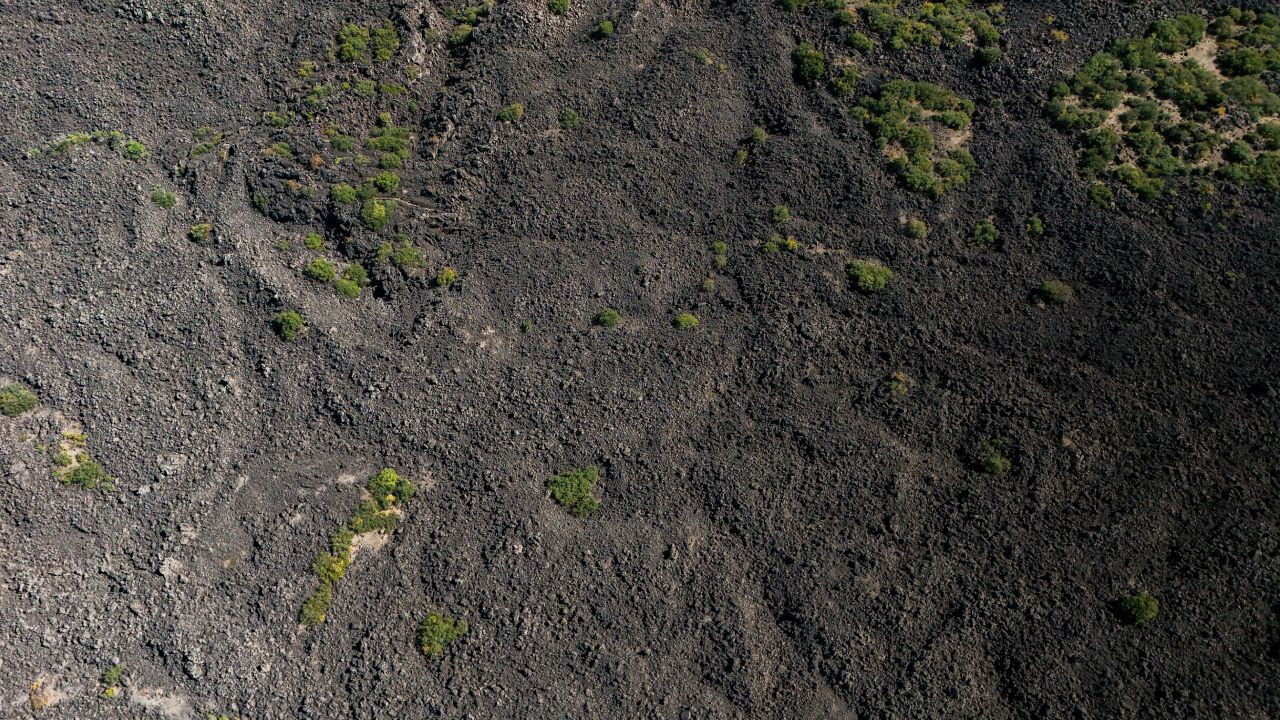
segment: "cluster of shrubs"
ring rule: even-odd
[[[338,33],[336,51],[338,59],[347,62],[363,64],[370,62],[384,63],[390,60],[400,45],[400,39],[392,23],[388,19],[380,25],[372,28],[357,24],[347,24]]]
[[[325,258],[315,258],[303,268],[303,274],[308,278],[322,282],[331,283],[336,291],[344,297],[355,298],[359,296],[362,290],[370,284],[370,278],[364,266],[358,263],[352,263],[346,266],[339,275],[334,264]]]
[[[1045,112],[1057,128],[1074,136],[1081,172],[1096,183],[1090,197],[1107,207],[1113,198],[1107,182],[1121,186],[1150,201],[1163,195],[1168,178],[1211,171],[1234,182],[1280,190],[1280,97],[1263,79],[1280,70],[1280,17],[1250,10],[1234,9],[1210,23],[1195,13],[1154,22],[1143,37],[1117,40],[1090,58],[1068,82],[1056,84]],[[1184,54],[1211,36],[1218,46],[1214,62],[1222,77]],[[1242,127],[1244,133],[1228,133]]]
[[[374,475],[366,485],[367,496],[361,503],[352,518],[335,532],[330,540],[328,551],[320,553],[312,562],[312,571],[320,580],[319,588],[303,603],[299,618],[304,625],[322,624],[331,605],[334,587],[344,576],[352,560],[352,545],[357,535],[370,532],[390,533],[394,531],[400,508],[414,496],[415,488],[411,482],[400,477],[394,469],[384,468]]]
[[[130,137],[118,130],[95,130],[91,132],[73,132],[63,136],[42,149],[37,148],[30,151],[29,156],[36,157],[44,153],[61,155],[89,142],[93,142],[105,145],[125,159],[136,160],[141,159],[147,155],[146,146],[140,141]]]
[[[860,118],[890,158],[890,168],[908,189],[937,197],[968,182],[976,166],[971,154],[964,146],[943,150],[938,149],[934,129],[961,132],[969,128],[974,107],[973,102],[959,97],[945,88],[929,83],[898,79],[885,84],[875,96],[864,99],[855,108],[855,116]]]
[[[883,291],[893,276],[892,270],[877,260],[855,259],[848,264],[847,271],[854,285],[861,293],[875,293]]]
[[[100,463],[93,459],[87,449],[87,436],[73,427],[64,430],[57,446],[53,461],[54,466],[53,475],[63,484],[89,490],[100,490],[104,492],[113,492],[116,488],[114,480],[106,471]]]
[[[753,153],[758,152],[765,144],[769,138],[768,133],[761,127],[754,127],[750,135],[740,143],[740,147],[735,151],[735,161],[741,165],[745,165]]]
[[[868,28],[883,38],[886,47],[898,51],[919,47],[974,45],[974,61],[983,64],[995,63],[1001,57],[998,25],[1003,24],[1003,5],[994,4],[983,7],[974,7],[969,0],[935,0],[923,3],[911,10],[904,10],[897,0],[875,0],[862,6],[861,11]]]
[[[593,465],[553,476],[546,482],[554,501],[576,517],[585,517],[594,513],[599,507],[600,502],[595,495],[595,488],[599,478],[599,469]]]
[[[0,388],[0,413],[7,417],[15,417],[34,409],[38,403],[37,397],[26,387],[17,383],[13,383]]]
[[[469,626],[465,620],[451,618],[435,613],[430,613],[418,626],[418,646],[427,657],[438,657],[443,655],[446,646],[466,634]]]
[[[449,47],[460,48],[470,43],[474,29],[481,19],[489,15],[492,7],[492,1],[490,0],[481,4],[446,10],[445,16],[456,23],[447,40]]]

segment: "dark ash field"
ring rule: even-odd
[[[12,0],[0,8],[0,377],[0,717],[215,720],[387,718],[1274,718],[1280,715],[1280,188],[1280,59],[1280,31],[1250,2],[1007,2],[656,2],[501,0],[491,5],[273,0],[264,3]],[[1120,67],[1096,61],[1121,38],[1148,38]],[[1118,144],[1101,161],[1094,150],[1112,127]]]

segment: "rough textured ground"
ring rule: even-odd
[[[442,6],[311,3],[16,2],[0,7],[0,93],[8,110],[0,141],[0,374],[37,391],[40,409],[0,425],[0,716],[73,718],[193,718],[211,712],[246,718],[955,718],[1274,717],[1280,714],[1280,468],[1278,195],[1221,185],[1208,212],[1186,196],[1148,204],[1123,193],[1111,212],[1090,203],[1068,142],[1041,118],[1047,90],[1113,37],[1140,34],[1153,17],[1208,6],[1189,2],[1009,2],[1000,63],[977,70],[964,49],[869,53],[857,97],[897,75],[939,82],[976,102],[973,182],[937,201],[902,190],[846,102],[792,80],[790,53],[821,21],[762,2],[613,3],[575,0],[562,18],[533,0],[504,0],[477,27],[470,50],[448,51]],[[401,32],[398,60],[422,67],[395,112],[417,135],[393,225],[424,248],[423,270],[375,269],[375,287],[352,301],[302,277],[301,233],[320,226],[315,202],[271,207],[297,220],[278,223],[254,209],[252,195],[274,185],[261,113],[285,100],[299,61],[319,57],[344,22],[393,18]],[[396,467],[420,489],[386,546],[358,553],[323,626],[301,628],[297,608],[316,585],[309,562],[357,504],[364,479],[383,465]],[[73,422],[120,488],[103,494],[59,485],[38,446]],[[574,519],[548,499],[546,477],[592,463],[603,469],[600,512]],[[68,132],[118,128],[149,148],[137,162],[92,142],[63,155],[27,155]],[[417,651],[413,629],[431,611],[467,619],[471,630],[438,660]],[[882,295],[855,293],[843,269],[850,257],[879,257],[897,273]],[[762,254],[770,206],[789,204],[801,253]],[[1118,624],[1107,603],[1133,589],[1158,597],[1160,615],[1138,628]],[[330,257],[365,258],[380,238],[329,218]],[[1011,473],[977,473],[972,450],[996,435],[1010,438]],[[200,125],[226,132],[227,156],[188,157]],[[282,308],[302,309],[310,328],[287,344],[269,326]],[[1072,283],[1074,303],[1048,307],[1029,296],[1051,276]],[[100,699],[99,674],[117,660],[129,668],[120,698]],[[968,247],[970,229],[987,216],[1002,230],[994,252]],[[772,138],[743,168],[731,156],[757,124]],[[349,127],[370,127],[376,108],[359,102],[332,110]],[[37,680],[59,700],[37,714],[28,699]],[[900,229],[907,215],[928,220],[930,236],[911,240]],[[147,198],[155,185],[174,189],[179,203],[164,211]],[[688,308],[702,320],[692,332],[672,329],[672,316]],[[1043,15],[1054,14],[1070,42],[1045,40]],[[591,326],[606,305],[624,315],[616,330]],[[430,283],[444,263],[462,274],[447,290]],[[564,106],[583,114],[580,130],[558,129]],[[518,124],[494,119],[512,101],[527,110]],[[215,226],[210,243],[186,238],[197,221]],[[1037,212],[1048,231],[1034,240],[1020,229]],[[709,245],[728,243],[728,266],[717,271]],[[589,34],[607,16],[618,31],[602,42]],[[886,389],[897,371],[910,377],[905,397]],[[689,55],[698,46],[713,52],[723,71]]]

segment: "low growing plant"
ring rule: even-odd
[[[600,503],[594,494],[599,477],[599,469],[593,465],[554,476],[548,480],[547,485],[554,500],[571,514],[577,517],[587,517],[598,509]]]
[[[38,403],[37,397],[29,389],[22,385],[14,383],[0,388],[0,413],[7,417],[15,417],[34,409]]]

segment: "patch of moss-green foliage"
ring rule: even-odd
[[[895,51],[924,47],[946,47],[965,46],[974,48],[975,59],[981,63],[991,64],[1000,58],[1000,35],[998,27],[1004,23],[1002,4],[979,6],[967,0],[935,0],[919,4],[911,3],[911,10],[897,0],[874,0],[863,5],[860,10],[867,28],[881,37],[886,47]]]
[[[599,312],[594,321],[598,325],[602,327],[609,328],[615,327],[621,322],[621,315],[615,308],[606,308]]]
[[[468,632],[468,625],[466,621],[447,617],[431,612],[420,624],[418,630],[418,645],[422,652],[429,657],[439,657],[444,653],[446,646],[460,638]]]
[[[130,137],[118,130],[95,130],[91,132],[71,132],[41,148],[32,149],[29,154],[34,157],[45,153],[57,155],[64,154],[84,144],[92,142],[104,145],[124,158],[132,160],[142,159],[147,153],[145,145],[140,141]]]
[[[355,188],[348,184],[340,183],[335,185],[331,188],[330,195],[331,199],[335,202],[343,204],[350,204],[355,202],[357,198],[357,192]]]
[[[561,112],[560,119],[560,125],[562,130],[573,130],[579,128],[582,123],[582,116],[574,108],[566,108]]]
[[[448,266],[444,266],[439,270],[434,283],[439,287],[448,287],[458,280],[459,274],[455,268]]]
[[[91,458],[81,441],[75,450],[68,453],[73,459],[72,465],[56,467],[53,473],[63,485],[74,486],[86,490],[99,490],[112,493],[115,489],[114,480],[99,462]]]
[[[0,388],[0,413],[7,417],[15,417],[34,409],[38,403],[37,397],[26,387],[17,383],[13,383]]]
[[[791,219],[791,212],[789,207],[785,205],[779,204],[774,206],[773,206],[770,212],[770,219],[773,223],[778,224],[785,223]]]
[[[514,102],[504,107],[497,115],[498,119],[507,122],[515,122],[521,120],[524,116],[524,105],[519,102]]]
[[[722,269],[726,267],[728,263],[728,244],[722,241],[716,241],[711,244],[709,249],[712,253],[714,266],[718,269]]]
[[[892,270],[879,261],[855,259],[848,264],[847,270],[856,288],[860,291],[866,293],[874,293],[883,291],[893,276]]]
[[[360,217],[363,224],[371,230],[381,230],[389,224],[391,216],[390,202],[382,199],[369,199],[363,204]]]
[[[796,46],[792,53],[795,77],[803,83],[811,85],[815,83],[826,73],[826,59],[824,53],[811,42],[803,42]]]
[[[425,258],[421,250],[405,235],[398,235],[395,243],[384,243],[380,246],[378,254],[380,262],[390,261],[395,266],[401,268],[418,268],[423,266]]]
[[[304,235],[303,243],[305,248],[314,251],[321,251],[324,247],[324,238],[320,233],[314,232],[309,232]]]
[[[383,468],[368,480],[365,490],[366,495],[349,521],[339,528],[330,538],[327,551],[319,553],[310,566],[319,581],[317,589],[304,602],[299,614],[299,621],[306,626],[324,622],[332,602],[335,585],[343,578],[351,563],[353,554],[353,544],[357,535],[368,532],[393,532],[396,518],[401,509],[416,493],[414,485],[391,468]]]
[[[1060,280],[1051,279],[1042,282],[1036,291],[1036,296],[1046,303],[1058,305],[1068,304],[1073,300],[1074,294],[1072,287],[1068,284]]]
[[[1025,225],[1028,237],[1035,239],[1040,237],[1044,234],[1045,228],[1043,220],[1037,215],[1032,215],[1027,221]]]
[[[378,115],[377,124],[364,144],[366,148],[379,154],[379,167],[400,167],[409,157],[411,153],[411,131],[408,127],[396,125],[390,114],[385,112]]]
[[[676,329],[684,331],[691,330],[697,327],[700,323],[699,319],[693,313],[687,312],[683,312],[676,315],[673,320],[673,324]]]
[[[355,63],[366,63],[370,61],[381,63],[389,61],[400,46],[400,39],[391,21],[387,20],[380,25],[372,28],[354,23],[347,24],[337,33],[336,54],[341,61]]]
[[[986,250],[992,249],[995,247],[1000,235],[998,230],[994,223],[989,219],[985,219],[978,222],[973,229],[971,236],[971,244],[975,247]]]
[[[598,509],[600,502],[595,495],[595,490],[599,477],[599,469],[593,465],[553,476],[546,483],[554,501],[576,517],[585,517],[591,515]]]
[[[307,277],[311,279],[323,282],[328,282],[333,280],[336,275],[336,269],[332,262],[323,258],[316,258],[309,262],[303,269],[303,274]]]
[[[398,188],[400,181],[399,176],[395,173],[384,171],[374,176],[370,181],[379,191],[386,193],[394,192]]]
[[[1009,442],[1006,438],[1000,438],[989,438],[982,441],[977,448],[976,454],[977,468],[982,472],[993,475],[1005,475],[1012,469],[1012,462],[1006,455]]]
[[[603,20],[598,25],[593,34],[597,39],[602,39],[610,37],[614,32],[615,30],[613,22],[609,20]]]
[[[862,120],[889,159],[889,166],[902,184],[911,190],[937,197],[968,182],[977,165],[966,148],[974,105],[972,101],[961,98],[945,88],[929,83],[899,79],[886,83],[875,96],[863,99],[855,108],[855,116]]]
[[[171,209],[176,205],[177,199],[175,194],[163,188],[157,187],[151,191],[150,198],[154,204],[163,209]]]
[[[1153,619],[1158,614],[1158,601],[1148,593],[1144,592],[1122,596],[1111,603],[1112,611],[1120,621],[1126,624],[1137,625],[1143,624]]]
[[[1273,14],[1235,8],[1209,22],[1199,14],[1190,13],[1153,22],[1142,37],[1117,39],[1087,61],[1071,79],[1054,87],[1045,113],[1057,128],[1074,139],[1081,174],[1093,182],[1126,189],[1145,201],[1163,197],[1171,180],[1210,172],[1235,183],[1280,191],[1280,144],[1273,141],[1280,129],[1280,102],[1276,74],[1280,69],[1280,18]],[[1090,194],[1101,205],[1110,206],[1110,200],[1097,191]]]
[[[917,218],[910,218],[905,225],[905,231],[908,237],[919,239],[927,237],[929,230],[928,226],[924,220]]]
[[[304,330],[305,326],[305,319],[299,312],[290,310],[279,313],[273,318],[273,327],[279,336],[286,341],[292,340]]]
[[[208,223],[201,223],[189,227],[188,238],[193,241],[202,243],[208,241],[212,234],[212,226]]]
[[[106,699],[113,699],[119,694],[119,686],[125,674],[126,667],[123,663],[119,663],[112,666],[102,673],[100,680],[104,688],[100,696]]]
[[[568,0],[548,0],[547,7],[554,15],[562,15],[567,11],[569,3]]]

